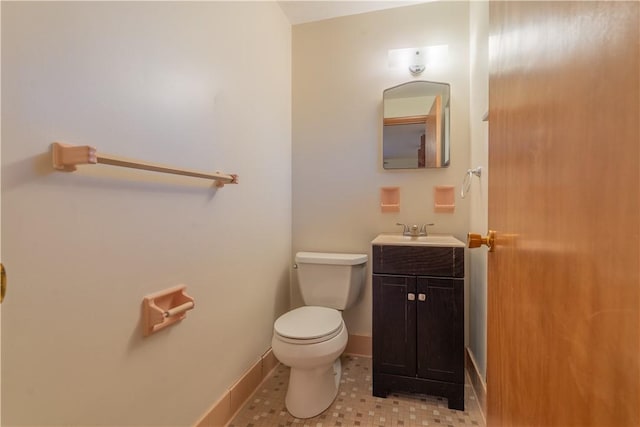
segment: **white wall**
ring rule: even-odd
[[[289,306],[288,293],[291,225],[291,27],[276,3],[166,2],[2,2],[2,259],[10,272],[10,290],[2,309],[2,425],[191,425],[270,345],[273,320]],[[215,192],[208,181],[100,166],[85,166],[71,174],[52,171],[48,144],[57,140],[75,144],[92,144],[103,152],[194,169],[239,173],[241,182]],[[182,323],[143,339],[139,322],[143,295],[182,283],[186,284],[197,305]]]
[[[488,109],[488,75],[489,4],[484,1],[470,2],[471,101],[470,106],[471,151],[471,168],[482,167],[482,175],[480,179],[473,177],[469,195],[470,205],[470,230],[484,235],[488,230],[488,181],[489,177],[488,158],[488,123],[481,120]],[[486,379],[487,278],[487,249],[483,247],[466,252],[469,258],[470,282],[469,291],[469,347],[478,366],[481,375]]]
[[[451,233],[462,239],[466,239],[469,217],[467,202],[457,198],[455,214],[436,214],[433,210],[433,187],[437,185],[460,185],[469,164],[469,4],[462,2],[435,2],[293,26],[293,252],[301,250],[370,253],[370,242],[380,232],[401,230],[394,223],[436,223],[431,232]],[[418,79],[451,83],[452,162],[448,169],[434,170],[383,171],[381,156],[382,120],[382,94],[384,89],[415,79],[405,70],[390,70],[387,65],[388,49],[449,44],[449,63],[439,69],[427,69]],[[371,282],[370,275],[363,296],[355,306],[344,313],[350,334],[371,335]],[[398,213],[381,213],[379,191],[382,186],[400,186],[402,210]],[[300,304],[296,282],[292,289],[293,305]]]

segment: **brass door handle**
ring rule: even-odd
[[[6,284],[7,280],[6,273],[4,266],[0,262],[0,302],[1,304],[5,296],[6,290]]]
[[[493,252],[495,245],[495,238],[496,232],[492,230],[489,230],[488,235],[483,237],[479,234],[475,233],[468,233],[467,240],[467,244],[468,248],[476,248],[482,246],[484,243],[488,248],[489,252]]]

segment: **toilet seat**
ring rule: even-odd
[[[303,345],[323,342],[335,337],[342,331],[344,323],[340,311],[331,308],[315,306],[304,306],[288,312],[279,317],[274,324],[274,332],[280,340],[290,343]]]

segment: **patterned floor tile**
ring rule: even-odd
[[[280,364],[263,383],[230,423],[228,427],[312,427],[347,426],[386,427],[397,426],[408,427],[429,426],[448,427],[471,426],[485,427],[485,423],[470,385],[465,385],[465,411],[460,411],[448,409],[446,399],[433,396],[393,393],[385,399],[372,396],[371,373],[371,358],[348,356],[342,356],[342,364],[343,370],[339,392],[333,404],[318,416],[308,419],[297,419],[288,413],[285,406],[285,397],[289,376],[289,368]]]

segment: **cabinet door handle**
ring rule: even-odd
[[[415,299],[415,294],[413,293],[408,293],[408,297],[407,295],[409,301],[414,301]]]
[[[426,294],[422,293],[421,293],[417,295],[419,296],[418,297],[419,301],[426,301]]]

